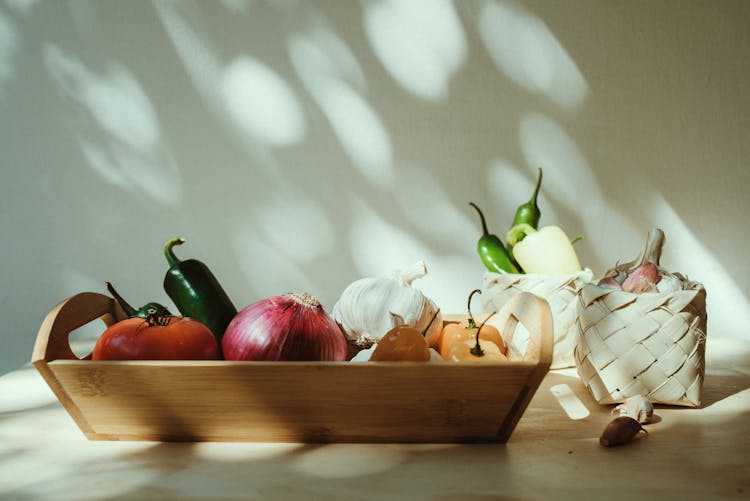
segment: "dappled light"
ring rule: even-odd
[[[575,108],[582,103],[588,92],[588,84],[574,61],[545,23],[534,14],[512,1],[498,0],[485,2],[479,15],[478,28],[487,49],[493,60],[504,75],[526,90],[540,95],[565,108]]]
[[[382,276],[422,259],[430,272],[418,285],[448,313],[464,311],[466,292],[478,286],[485,269],[476,252],[480,226],[470,200],[484,209],[491,232],[504,239],[518,205],[529,199],[539,166],[545,170],[539,201],[542,225],[559,224],[570,236],[585,235],[576,247],[582,265],[599,274],[618,260],[635,258],[649,227],[662,226],[668,239],[664,264],[706,284],[709,298],[709,331],[740,337],[750,304],[742,286],[748,269],[724,237],[748,204],[736,192],[747,183],[739,171],[728,181],[704,166],[733,169],[743,160],[732,141],[746,132],[735,116],[730,96],[744,86],[717,87],[719,79],[690,80],[701,75],[722,75],[730,67],[720,48],[741,35],[736,27],[700,51],[682,53],[678,41],[689,37],[670,24],[659,34],[647,23],[640,39],[594,7],[599,23],[580,25],[568,9],[557,3],[528,4],[511,0],[377,0],[362,2],[303,2],[295,0],[252,0],[73,3],[9,0],[0,5],[0,103],[5,118],[3,200],[28,219],[7,218],[9,262],[28,264],[7,269],[8,283],[28,283],[26,296],[1,298],[23,314],[24,330],[34,332],[40,311],[81,290],[101,291],[104,279],[121,284],[130,298],[168,301],[160,283],[165,264],[159,250],[166,239],[180,233],[192,242],[185,254],[208,263],[238,304],[293,290],[314,292],[330,307],[348,283],[363,276]],[[633,85],[637,70],[659,71],[662,64],[670,80]],[[703,205],[718,202],[727,222],[709,225]],[[641,54],[654,49],[660,57],[633,65],[622,57],[636,50]],[[689,120],[686,103],[699,107],[705,120]],[[688,200],[705,187],[706,201]],[[13,357],[29,351],[17,342]],[[685,82],[675,95],[673,81]],[[609,37],[605,29],[625,30]],[[650,181],[657,168],[659,185]]]
[[[27,15],[31,13],[36,4],[37,4],[42,0],[5,0],[4,2],[7,7],[20,13],[24,15]]]
[[[323,82],[316,92],[320,106],[327,117],[336,136],[347,154],[364,177],[374,185],[383,188],[390,187],[392,179],[392,152],[390,140],[382,122],[364,99],[347,85],[336,81]]]
[[[448,98],[450,82],[465,61],[468,51],[465,35],[454,7],[449,0],[380,0],[367,3],[364,15],[364,27],[374,51],[387,71],[402,88],[416,97],[433,101]]]
[[[570,419],[575,420],[582,419],[587,417],[591,414],[583,402],[577,397],[568,384],[559,384],[551,386],[550,391]]]
[[[288,49],[290,58],[299,78],[314,97],[319,84],[317,80],[336,79],[344,81],[355,87],[358,91],[365,92],[367,88],[367,84],[363,69],[356,56],[343,40],[334,33],[331,28],[318,19],[314,19],[307,22],[311,25],[302,30],[291,34],[288,39]]]
[[[242,274],[238,274],[244,284],[242,296],[236,297],[237,307],[241,308],[263,297],[280,294],[291,291],[305,291],[314,294],[320,287],[313,283],[308,271],[300,263],[305,260],[306,248],[280,249],[266,240],[264,234],[260,233],[251,226],[243,227],[239,226],[229,238],[230,244]]]
[[[574,498],[581,495],[649,498],[649,492],[704,499],[747,495],[742,458],[750,397],[750,309],[748,244],[749,119],[750,0],[711,3],[484,0],[202,0],[90,1],[0,0],[0,233],[3,237],[0,301],[5,326],[0,353],[0,499],[284,499],[420,498],[440,501]],[[472,201],[484,211],[489,232],[506,242],[517,209],[532,193],[541,167],[540,226],[559,225],[569,237],[584,236],[573,248],[592,282],[611,266],[638,257],[650,228],[662,228],[666,238],[660,265],[705,285],[707,322],[701,405],[695,410],[657,403],[653,420],[632,444],[614,449],[598,445],[599,434],[618,413],[615,404],[599,404],[574,366],[511,362],[491,378],[492,395],[473,383],[470,367],[459,368],[447,387],[437,376],[424,385],[382,386],[382,393],[411,401],[392,430],[417,441],[439,429],[450,444],[303,443],[330,440],[390,440],[371,434],[396,405],[366,406],[356,398],[378,401],[379,368],[360,364],[342,378],[336,371],[344,362],[297,364],[299,373],[241,361],[102,362],[77,375],[80,360],[30,364],[36,333],[43,327],[36,354],[44,353],[45,331],[70,328],[69,347],[78,356],[87,355],[106,326],[100,319],[73,329],[79,306],[43,320],[56,304],[80,292],[107,293],[107,280],[136,308],[153,300],[178,313],[165,288],[164,242],[178,235],[186,240],[176,256],[206,263],[238,310],[263,299],[291,292],[308,292],[330,313],[348,285],[362,277],[385,277],[423,260],[428,272],[412,284],[453,319],[466,313],[467,297],[479,321],[493,308],[478,245],[482,232]],[[507,443],[474,445],[473,413],[486,404],[523,411]],[[307,369],[335,385],[331,407],[322,413]],[[649,322],[638,318],[611,341],[623,344],[621,362],[641,363],[625,338]],[[528,328],[519,322],[509,348],[510,359],[534,344]],[[492,411],[478,425],[502,433],[508,423]],[[295,440],[301,443],[199,442],[236,439]],[[170,389],[142,371],[144,366],[164,375]],[[664,328],[676,336],[683,327],[678,316]],[[348,431],[342,412],[356,417],[356,434]],[[162,434],[137,435],[156,420]],[[577,480],[607,478],[606,489]],[[507,391],[515,381],[525,388],[520,398]],[[46,354],[69,352],[53,340]],[[562,345],[578,334],[574,319]],[[239,373],[258,371],[250,386]],[[188,442],[127,441],[137,437]],[[273,393],[282,380],[288,399]],[[423,420],[416,411],[436,408]]]
[[[124,145],[140,151],[152,150],[158,143],[160,133],[158,122],[149,99],[130,71],[120,66],[111,67],[104,75],[96,75],[75,58],[65,54],[57,46],[46,46],[45,57],[50,72],[67,96],[79,102],[102,129],[115,138]]]
[[[248,57],[243,57],[232,62],[223,73],[220,84],[225,104],[230,115],[241,130],[260,142],[272,146],[280,147],[292,145],[304,138],[306,128],[304,116],[297,98],[293,91],[280,76],[267,66],[259,61]]]
[[[296,457],[291,464],[291,468],[297,472],[312,477],[339,479],[365,476],[392,469],[407,460],[408,453],[392,448],[387,448],[376,446],[364,446],[353,444],[336,444],[315,448]]]
[[[311,263],[334,251],[335,239],[335,230],[328,216],[314,200],[302,194],[297,194],[286,197],[281,195],[274,196],[259,209],[255,217],[257,226],[263,234],[262,239],[276,246],[279,253],[287,254],[289,258],[299,263]]]
[[[426,231],[430,235],[438,233],[416,222],[412,224],[416,231],[401,228],[406,227],[403,221],[389,221],[371,207],[358,200],[351,200],[349,232],[348,236],[349,252],[352,257],[356,272],[352,279],[362,277],[380,277],[389,276],[393,271],[407,268],[420,260],[424,261],[428,271],[427,276],[419,280],[415,285],[448,312],[465,311],[465,288],[455,285],[463,277],[471,277],[481,273],[481,269],[473,261],[467,261],[461,250],[451,251],[460,241],[452,239],[444,248],[438,251],[425,245],[425,240],[419,236]],[[415,185],[406,185],[416,191],[421,188]],[[473,238],[469,242],[474,247]]]
[[[445,246],[454,251],[459,255],[463,253],[464,242],[474,240],[476,236],[476,221],[471,218],[472,214],[466,208],[452,204],[449,190],[431,176],[428,170],[416,166],[399,164],[397,181],[394,188],[395,202],[400,207],[405,219],[420,233],[425,233],[445,240]],[[434,219],[442,222],[436,226],[425,227],[425,222]]]
[[[359,276],[385,276],[394,270],[408,267],[421,259],[427,261],[428,268],[434,251],[430,249],[415,235],[402,228],[400,224],[389,221],[371,207],[358,200],[351,200],[349,232],[348,237],[350,253]]]
[[[707,292],[707,316],[710,320],[719,308],[731,313],[732,323],[745,326],[750,325],[750,301],[747,294],[746,284],[738,283],[707,245],[690,228],[664,197],[655,193],[643,200],[656,226],[669,229],[665,234],[665,241],[661,264],[669,270],[684,272],[688,278],[702,282]],[[740,330],[728,331],[721,331],[721,336],[740,338],[747,338],[747,333]]]
[[[152,481],[160,476],[161,471],[143,472],[132,476],[130,482],[122,482],[122,471],[135,465],[128,456],[150,449],[153,445],[147,442],[90,443],[85,447],[80,447],[82,435],[59,403],[26,413],[10,414],[3,419],[3,430],[6,434],[0,442],[0,457],[8,453],[14,459],[2,461],[2,471],[4,478],[17,480],[12,487],[7,481],[0,484],[0,497],[12,499],[52,499],[62,492],[67,492],[75,482],[73,478],[76,474],[81,473],[91,479],[91,487],[75,493],[75,498],[84,501],[102,499],[100,487],[102,482],[111,487],[110,495],[127,494],[134,486]],[[29,445],[24,449],[14,450],[8,444],[7,436],[23,440]],[[51,442],[48,434],[57,432],[56,439]],[[68,429],[72,432],[67,434],[58,433]],[[113,451],[122,457],[112,458]]]
[[[5,93],[4,86],[15,76],[14,62],[15,54],[17,50],[18,38],[17,32],[10,21],[0,9],[0,102],[5,98]]]
[[[186,2],[179,5],[174,2],[154,2],[154,7],[177,53],[196,89],[206,101],[209,106],[217,107],[220,100],[220,88],[218,79],[222,72],[222,64],[219,58],[192,26],[186,17],[179,11],[179,7],[186,8],[195,4]]]
[[[392,180],[392,168],[393,156],[391,140],[381,120],[365,99],[359,93],[366,88],[360,65],[342,41],[324,29],[318,28],[309,36],[292,36],[288,43],[290,57],[300,79],[327,119],[334,134],[358,171],[371,183],[382,188],[388,187]]]
[[[543,166],[546,186],[556,186],[554,191],[549,189],[545,190],[545,195],[554,199],[557,203],[572,208],[579,207],[580,197],[571,195],[577,193],[581,196],[585,196],[587,200],[596,203],[601,199],[601,189],[592,168],[576,143],[561,125],[549,116],[538,112],[528,112],[522,117],[519,126],[519,141],[527,166]]]
[[[231,463],[257,461],[267,461],[277,457],[292,454],[304,447],[302,444],[290,443],[260,443],[246,444],[242,447],[238,447],[236,443],[212,442],[197,443],[193,451],[197,459],[208,461],[214,461],[218,463]]]
[[[251,5],[255,0],[221,0],[221,2],[228,11],[234,14],[241,14],[245,13],[249,9]]]
[[[160,145],[160,125],[150,100],[132,74],[124,68],[114,64],[104,75],[93,72],[78,59],[63,52],[58,46],[46,45],[44,53],[46,66],[52,78],[56,81],[64,95],[77,106],[71,109],[71,117],[82,116],[97,127],[83,127],[78,136],[82,152],[94,172],[110,183],[128,190],[138,189],[164,204],[176,206],[181,200],[180,178],[170,152]]]
[[[535,183],[536,170],[532,168],[523,168],[505,158],[498,158],[492,160],[487,169],[486,186],[491,193],[532,193]],[[491,212],[487,211],[484,216],[488,218],[488,224],[496,225],[497,215],[503,215],[507,221],[507,215],[514,214],[518,205],[518,201],[509,197],[503,196],[499,197],[493,197],[492,202],[498,210]],[[543,224],[548,224],[555,215],[544,213]],[[539,195],[538,201],[540,206],[544,203],[545,191]],[[479,222],[478,217],[475,216],[475,226]],[[505,236],[501,235],[504,241]]]
[[[4,391],[0,393],[0,414],[20,411],[52,404],[57,405],[58,401],[54,394],[47,385],[33,383],[40,382],[41,377],[37,370],[31,367],[28,367],[21,370],[0,376],[0,384],[2,384]]]

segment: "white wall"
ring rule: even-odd
[[[266,296],[300,289],[316,294],[330,310],[342,289],[357,277],[383,274],[424,257],[431,272],[420,286],[448,312],[462,312],[466,293],[479,284],[483,270],[474,250],[479,224],[467,203],[472,200],[484,208],[495,232],[503,234],[516,206],[529,195],[537,165],[545,169],[542,224],[560,223],[570,234],[586,233],[578,248],[582,262],[599,274],[618,259],[635,257],[650,227],[661,226],[668,239],[661,264],[704,283],[709,293],[709,336],[748,337],[750,174],[750,1],[456,1],[256,1],[192,2],[7,0],[0,5],[0,223],[2,258],[0,373],[27,362],[40,320],[57,301],[82,290],[104,291],[104,280],[112,281],[132,303],[169,302],[160,285],[166,268],[160,249],[167,239],[180,234],[189,241],[177,254],[206,261],[239,307]]]

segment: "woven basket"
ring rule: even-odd
[[[553,315],[554,343],[553,359],[551,369],[558,369],[576,366],[573,352],[575,345],[577,309],[577,294],[581,287],[592,280],[593,274],[591,270],[586,269],[578,273],[562,275],[533,274],[501,274],[490,272],[484,274],[482,284],[482,300],[485,311],[499,311],[509,299],[521,292],[530,292],[546,300],[549,304]]]
[[[705,363],[706,311],[706,292],[701,284],[692,281],[685,290],[669,293],[649,293],[637,294],[604,288],[591,284],[584,286],[578,294],[578,336],[574,354],[579,377],[599,404],[617,403],[632,395],[645,395],[654,403],[696,407],[700,406]]]

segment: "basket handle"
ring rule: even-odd
[[[509,300],[495,315],[491,320],[498,329],[507,346],[511,345],[519,323],[523,325],[529,333],[529,340],[521,360],[526,361],[536,361],[540,364],[551,365],[554,345],[553,318],[548,302],[544,299],[529,292],[520,292]]]
[[[72,351],[69,342],[69,334],[76,329],[97,319],[101,318],[107,327],[120,320],[127,318],[126,314],[113,298],[102,294],[91,292],[83,292],[75,295],[63,301],[54,307],[46,316],[37,334],[32,356],[32,363],[60,359],[80,360]]]

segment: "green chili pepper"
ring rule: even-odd
[[[525,236],[525,229],[529,226],[534,229],[537,229],[541,215],[537,202],[537,197],[540,190],[542,179],[542,169],[539,167],[537,182],[533,193],[529,201],[523,204],[518,207],[510,229],[506,235],[506,240],[508,247],[508,251],[512,254],[512,247]]]
[[[186,241],[181,238],[173,238],[167,242],[164,248],[164,253],[170,267],[164,279],[164,288],[183,316],[197,320],[208,326],[220,343],[227,326],[237,313],[236,309],[230,299],[208,267],[203,263],[194,259],[181,261],[173,253],[173,246],[182,244]]]
[[[157,317],[168,317],[172,315],[166,307],[158,303],[152,302],[147,303],[136,310],[119,295],[110,282],[106,282],[105,284],[108,290],[129,318],[136,317],[146,319],[150,316]]]
[[[477,251],[486,267],[490,271],[500,273],[519,273],[519,269],[514,264],[508,252],[500,239],[495,235],[489,234],[484,216],[482,212],[475,203],[471,202],[468,204],[475,208],[479,214],[481,221],[483,233],[477,244]]]

